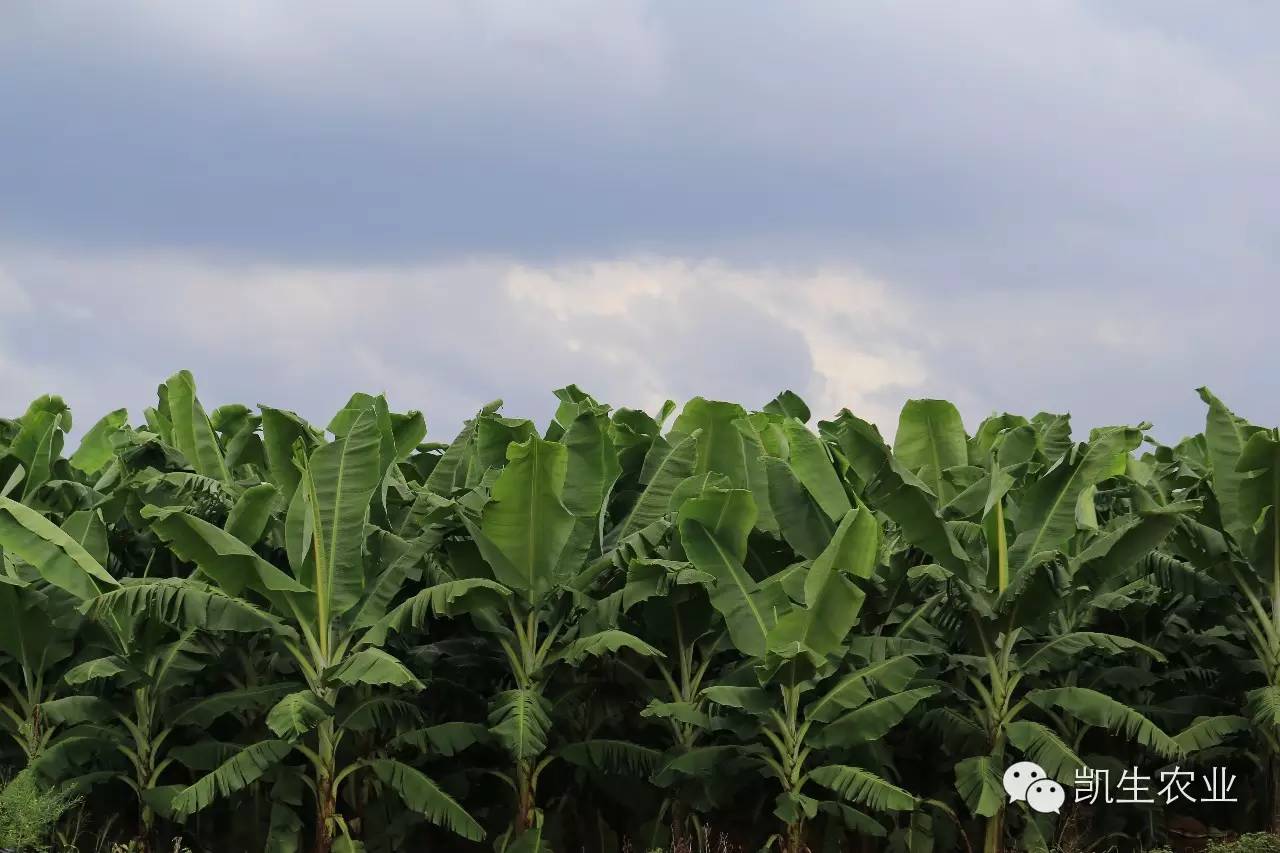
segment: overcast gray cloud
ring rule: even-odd
[[[503,395],[513,410],[545,416],[553,387],[573,380],[615,403],[644,404],[700,393],[761,403],[783,386],[800,390],[823,415],[847,404],[886,424],[906,396],[950,396],[973,422],[993,409],[1068,408],[1087,424],[1150,418],[1167,438],[1198,428],[1202,413],[1191,388],[1205,382],[1254,419],[1280,422],[1272,343],[1280,202],[1280,63],[1264,38],[1280,24],[1277,6],[1244,2],[1224,11],[1199,2],[1008,2],[598,3],[575,0],[352,4],[282,2],[92,4],[54,1],[9,4],[0,31],[0,104],[7,119],[0,181],[0,407],[9,412],[43,389],[61,390],[90,415],[122,401],[138,411],[169,371],[191,366],[209,402],[272,400],[321,419],[353,389],[383,389],[448,431],[479,403]]]

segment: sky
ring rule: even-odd
[[[957,402],[970,429],[991,412],[1070,411],[1081,435],[1089,425],[1149,421],[1167,442],[1203,428],[1202,384],[1256,423],[1280,424],[1280,276],[1280,56],[1272,48],[1280,5],[1246,0],[1224,7],[1198,0],[937,2],[845,0],[658,2],[577,0],[341,3],[310,0],[229,0],[218,4],[15,0],[0,15],[0,415],[16,415],[39,393],[63,394],[83,428],[108,410],[127,405],[136,423],[168,374],[191,368],[205,404],[271,403],[323,423],[355,391],[386,392],[394,409],[424,411],[433,438],[446,441],[481,404],[503,397],[508,415],[548,418],[555,388],[573,382],[610,404],[649,408],[698,395],[759,406],[787,387],[806,397],[817,418],[847,407],[891,433],[906,398],[943,397]]]

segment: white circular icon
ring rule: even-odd
[[[1048,779],[1040,779],[1026,789],[1026,800],[1029,806],[1034,810],[1041,813],[1058,813],[1065,801],[1065,792],[1062,786],[1055,781]]]
[[[1033,762],[1025,761],[1013,764],[1006,770],[1003,779],[1003,785],[1012,802],[1027,799],[1027,789],[1033,782],[1045,780],[1047,775],[1042,767]]]

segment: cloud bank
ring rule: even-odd
[[[1256,3],[1224,15],[1194,0],[1124,4],[1054,0],[950,6],[921,2],[759,4],[583,1],[384,3],[373,8],[283,0],[206,5],[124,2],[101,8],[54,0],[10,9],[0,33],[0,97],[8,118],[0,181],[0,405],[12,412],[34,393],[59,389],[92,414],[125,400],[137,411],[171,368],[194,368],[210,401],[273,400],[322,419],[353,389],[385,389],[447,430],[492,396],[533,415],[550,410],[550,388],[573,380],[612,402],[642,405],[698,393],[760,403],[785,386],[803,393],[824,415],[845,404],[891,427],[903,398],[925,395],[955,398],[972,424],[992,410],[1070,409],[1083,424],[1151,419],[1166,439],[1198,428],[1202,414],[1191,388],[1205,383],[1257,421],[1280,422],[1270,317],[1276,316],[1280,201],[1280,62],[1267,44],[1280,12]]]

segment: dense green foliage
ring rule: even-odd
[[[46,840],[52,835],[56,824],[73,804],[73,799],[65,792],[53,790],[36,778],[32,771],[27,770],[17,774],[0,788],[0,846],[16,849],[44,849]]]
[[[59,797],[82,796],[87,815],[125,814],[111,830],[140,849],[168,849],[177,837],[202,850],[287,851],[707,849],[726,834],[734,847],[827,850],[1084,849],[1093,839],[1141,850],[1166,839],[1164,805],[1075,805],[1055,817],[1006,802],[1000,775],[1014,760],[1032,760],[1069,785],[1080,768],[1226,767],[1239,778],[1236,807],[1185,805],[1174,811],[1235,830],[1273,826],[1280,811],[1280,437],[1237,418],[1206,390],[1207,430],[1170,448],[1145,435],[1146,425],[1094,429],[1078,442],[1065,415],[993,415],[967,435],[957,410],[943,400],[910,401],[889,446],[875,427],[847,411],[813,426],[804,402],[787,391],[757,411],[701,398],[654,413],[607,407],[571,385],[546,429],[485,406],[450,444],[429,443],[422,414],[392,412],[383,398],[358,393],[322,430],[285,410],[226,405],[206,413],[187,372],[169,378],[140,426],[117,410],[87,430],[75,452],[63,452],[72,413],[59,397],[43,397],[0,427],[0,718],[12,739],[4,761]]]

